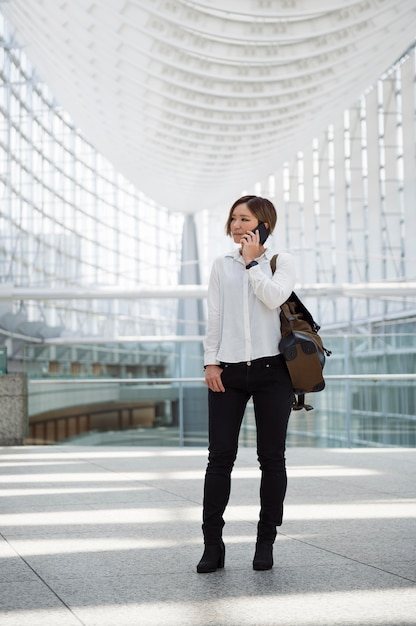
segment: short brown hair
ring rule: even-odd
[[[268,199],[252,195],[248,195],[240,198],[234,202],[230,210],[228,218],[225,227],[227,236],[231,236],[231,224],[233,211],[239,204],[247,204],[250,210],[260,222],[267,222],[269,228],[268,228],[270,235],[273,231],[277,221],[277,212],[272,202]]]

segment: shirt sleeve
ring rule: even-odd
[[[277,258],[276,271],[270,279],[263,270],[260,264],[248,270],[250,283],[257,298],[263,302],[268,308],[273,309],[277,308],[287,300],[294,288],[296,277],[294,258],[289,253],[280,253]]]
[[[208,287],[207,306],[208,310],[207,321],[207,329],[204,341],[204,365],[215,364],[220,364],[216,357],[218,353],[220,343],[221,321],[221,296],[220,283],[219,258],[213,264]]]

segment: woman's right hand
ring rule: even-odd
[[[207,365],[205,368],[205,381],[209,389],[215,392],[225,392],[225,388],[222,382],[221,376],[223,369],[217,365],[213,364],[214,365]]]

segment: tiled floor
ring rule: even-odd
[[[233,477],[232,495],[226,516],[225,539],[227,552],[225,570],[198,576],[195,567],[202,553],[200,526],[203,477],[207,450],[199,448],[150,448],[60,447],[0,448],[0,626],[288,626],[387,626],[416,625],[416,449],[288,449],[287,458],[289,481],[285,519],[275,546],[275,568],[264,573],[251,570],[258,510],[259,473],[254,449],[241,448]]]

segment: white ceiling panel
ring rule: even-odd
[[[363,0],[359,1],[315,0],[214,0],[202,2],[187,0],[9,0],[1,4],[3,13],[16,30],[16,38],[26,50],[38,73],[86,137],[115,167],[150,197],[172,209],[190,212],[231,202],[242,189],[251,189],[255,182],[264,179],[361,95],[364,89],[407,49],[416,36],[416,4],[414,0]]]

